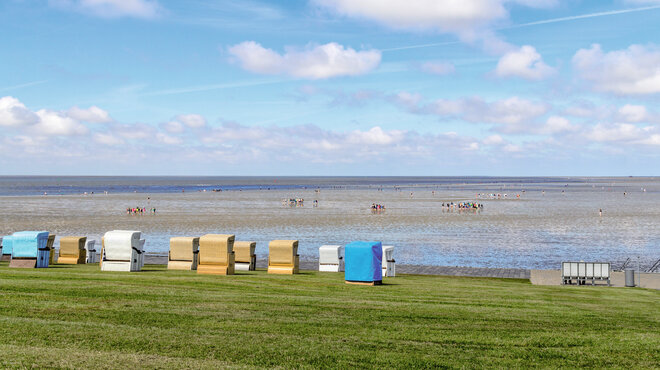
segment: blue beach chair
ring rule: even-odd
[[[12,257],[9,267],[26,268],[47,268],[49,263],[50,255],[50,249],[48,246],[48,241],[49,233],[46,231],[23,231],[12,234]]]
[[[378,242],[357,241],[345,245],[345,281],[349,284],[372,285],[378,285],[382,284],[382,243]]]

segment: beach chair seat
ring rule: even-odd
[[[395,277],[395,261],[393,257],[394,246],[382,246],[382,270],[383,268],[382,277]]]
[[[142,247],[144,239],[141,239],[141,231],[117,230],[112,231],[106,232],[102,240],[102,254],[100,263],[102,271],[118,271],[133,272],[140,271],[142,267],[143,251]]]
[[[86,255],[85,244],[88,238],[84,237],[79,237],[72,236],[68,237],[60,237],[60,245],[58,258],[56,263],[63,264],[82,264],[86,263]]]
[[[344,271],[344,260],[342,255],[343,247],[338,245],[322,245],[319,249],[319,271],[326,272],[339,272]]]
[[[12,234],[12,257],[9,267],[20,268],[48,268],[50,259],[50,248],[48,247],[49,233],[46,231],[23,231]]]
[[[378,285],[382,284],[382,259],[383,251],[381,242],[362,241],[350,242],[345,247],[345,281],[349,284],[372,285]]]
[[[199,262],[197,268],[197,274],[231,275],[234,274],[235,264],[235,257],[233,249],[235,235],[221,234],[207,234],[199,238]]]
[[[97,263],[98,261],[98,255],[95,247],[96,241],[94,240],[87,239],[85,244],[86,256],[86,263]]]
[[[177,270],[196,270],[198,265],[199,237],[174,237],[170,239],[170,249],[168,255],[168,269]]]
[[[235,270],[248,271],[254,271],[256,268],[256,256],[255,252],[256,246],[256,242],[250,241],[236,241],[233,248],[235,255]]]
[[[298,240],[274,240],[269,243],[268,273],[277,274],[295,274],[299,272],[299,255],[297,254],[298,246]]]

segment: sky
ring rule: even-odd
[[[242,0],[1,0],[0,13],[0,175],[175,175],[484,176],[653,176],[660,170],[660,0],[298,0],[276,1]]]

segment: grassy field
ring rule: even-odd
[[[344,285],[343,274],[307,272],[294,276],[267,275],[263,270],[231,276],[199,276],[192,272],[166,271],[163,266],[147,266],[141,273],[101,273],[97,265],[77,266],[58,265],[48,269],[8,269],[6,263],[0,263],[0,367],[168,368],[267,367],[386,367],[407,368],[436,367],[660,367],[660,291],[599,287],[539,287],[522,280],[421,276],[410,275],[386,279],[384,286],[375,287]]]

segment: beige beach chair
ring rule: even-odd
[[[72,236],[68,237],[60,237],[60,245],[57,263],[62,264],[86,264],[86,254],[85,245],[87,238],[85,237],[79,237]]]
[[[199,238],[199,263],[197,269],[197,274],[234,275],[235,257],[233,250],[235,235],[217,234],[207,234]]]
[[[274,240],[269,243],[268,273],[277,274],[295,274],[299,272],[299,257],[297,253],[298,245],[298,240]]]
[[[256,256],[255,252],[256,246],[256,242],[248,241],[237,241],[234,243],[235,261],[235,269],[245,271],[254,271],[256,267]]]
[[[54,265],[55,261],[55,254],[54,243],[56,236],[57,235],[53,234],[48,236],[47,247],[50,252],[49,259],[49,265]]]
[[[198,265],[199,237],[174,237],[170,239],[170,247],[168,259],[168,269],[177,270],[196,270]]]

